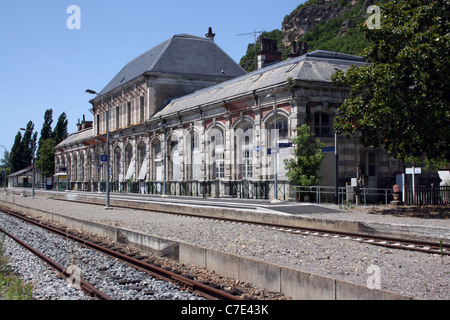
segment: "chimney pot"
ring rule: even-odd
[[[209,33],[205,34],[206,38],[211,39],[213,41],[214,41],[215,35],[216,34],[212,32],[212,27],[209,27],[208,32]]]

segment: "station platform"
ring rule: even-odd
[[[181,204],[198,206],[215,207],[235,209],[242,209],[256,211],[292,214],[307,214],[330,213],[335,213],[344,212],[345,210],[341,209],[339,205],[329,204],[321,204],[292,202],[282,201],[274,203],[266,199],[251,199],[222,197],[218,198],[186,196],[170,196],[146,194],[128,193],[120,193],[110,192],[110,200],[132,200],[176,204]],[[106,204],[106,193],[79,191],[53,191],[41,190],[35,189],[39,194],[56,195],[75,195],[92,197],[104,199]],[[25,192],[29,193],[32,191],[28,188],[10,188],[9,190],[16,193]]]
[[[127,193],[116,193],[110,192],[110,209],[118,208],[137,209],[210,218],[237,220],[253,223],[266,223],[283,226],[313,228],[339,232],[373,234],[424,239],[428,240],[439,239],[450,241],[450,219],[429,219],[394,215],[384,213],[391,208],[385,205],[369,206],[346,206],[331,204],[320,204],[300,202],[280,202],[274,203],[269,200],[230,198],[213,198],[178,196],[168,196]],[[106,207],[106,193],[79,191],[50,191],[35,189],[36,199],[44,197],[55,200],[78,202]],[[9,193],[19,196],[31,197],[31,188],[8,188]]]

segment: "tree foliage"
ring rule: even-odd
[[[54,131],[52,131],[51,125],[53,121],[52,117],[53,113],[53,109],[47,109],[44,115],[44,121],[39,140],[39,147],[36,152],[37,138],[37,132],[33,133],[34,125],[32,121],[27,124],[26,131],[22,134],[20,130],[16,135],[14,143],[9,154],[8,164],[11,168],[10,172],[16,172],[32,164],[33,156],[36,156],[35,162],[39,167],[44,169],[44,175],[49,176],[54,175],[54,164],[55,146],[68,137],[68,122],[66,114],[63,112],[59,117]],[[32,153],[36,151],[35,155]]]
[[[16,135],[15,140],[10,153],[10,157],[9,162],[12,168],[11,172],[12,171],[18,171],[32,165],[33,153],[35,151],[37,138],[37,132],[33,133],[34,125],[32,121],[29,121],[25,129],[23,136],[20,130]]]
[[[68,123],[67,116],[65,112],[63,112],[59,117],[57,123],[53,132],[52,137],[55,142],[55,145],[57,145],[68,137]]]
[[[45,112],[44,117],[44,121],[43,126],[41,130],[39,141],[38,153],[40,149],[41,149],[43,141],[44,141],[51,138],[52,136],[52,128],[51,126],[53,122],[53,110],[48,108]]]
[[[297,128],[297,136],[292,140],[295,147],[295,159],[285,159],[285,166],[287,170],[287,177],[292,185],[307,186],[313,186],[318,184],[321,178],[317,174],[325,155],[322,151],[323,143],[318,139],[313,139],[314,135],[308,125],[305,124]]]
[[[52,116],[53,114],[53,109],[47,109],[44,115],[44,121],[39,142],[39,148],[37,152],[37,163],[40,163],[41,168],[43,168],[43,174],[46,176],[52,176],[55,170],[54,165],[55,149],[56,145],[62,141],[67,138],[68,134],[68,127],[67,129],[68,121],[66,115],[64,111],[59,117],[55,128],[53,132],[51,126],[53,122]]]
[[[361,133],[362,143],[367,146],[383,147],[393,156],[403,160],[418,163],[425,159],[428,164],[446,162],[450,161],[450,110],[449,106],[450,42],[449,36],[450,6],[448,0],[433,0],[421,1],[400,0],[389,2],[381,6],[381,28],[377,29],[364,28],[365,35],[373,44],[362,53],[369,64],[361,67],[352,66],[347,72],[337,71],[332,79],[337,85],[350,87],[350,95],[339,109],[340,114],[335,121],[335,132],[350,134]]]

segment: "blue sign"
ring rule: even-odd
[[[279,143],[279,148],[287,148],[292,147],[292,143]]]
[[[100,155],[100,161],[103,162],[107,162],[108,161],[107,156],[108,155]]]
[[[334,146],[332,147],[324,147],[322,148],[322,152],[326,153],[327,152],[333,152],[335,151],[335,147]]]

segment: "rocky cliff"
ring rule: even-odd
[[[284,59],[290,51],[292,47],[293,42],[307,42],[308,52],[318,49],[327,50],[359,55],[362,49],[368,45],[368,41],[364,37],[364,35],[358,25],[364,23],[368,16],[367,12],[367,7],[375,3],[375,0],[308,0],[303,4],[299,5],[296,9],[285,17],[282,23],[282,30],[275,30],[269,33],[261,35],[261,37],[269,37],[278,41],[278,49],[283,52]],[[241,60],[241,66],[250,72],[254,63],[250,62],[255,59],[255,49],[253,45],[249,45],[247,53]],[[378,0],[377,3],[382,3],[387,0]],[[272,35],[277,34],[276,40]],[[250,69],[246,68],[250,65]]]

